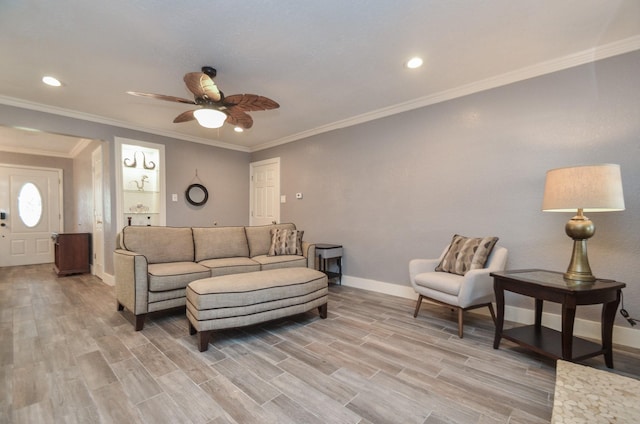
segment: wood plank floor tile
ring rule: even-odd
[[[136,356],[149,372],[149,373],[155,377],[159,377],[174,371],[179,368],[152,343],[147,343],[147,344],[135,347],[130,350]],[[175,344],[170,346],[175,347]]]
[[[200,387],[218,404],[222,407],[229,416],[239,423],[254,423],[277,424],[277,418],[269,412],[256,403],[246,394],[222,374],[214,379],[202,384]]]
[[[197,424],[204,424],[215,418],[224,414],[224,410],[216,403],[211,401],[210,397],[200,386],[195,384],[184,372],[178,370],[171,373],[161,376],[158,381],[165,393],[171,397],[179,410],[186,417],[188,421]]]
[[[323,420],[314,415],[299,404],[282,394],[271,400],[264,405],[264,409],[272,414],[279,424],[326,424],[326,421]]]
[[[133,357],[110,365],[121,384],[131,403],[136,404],[149,399],[163,392],[160,386],[137,358]]]
[[[336,401],[330,397],[306,384],[305,382],[287,373],[286,373],[272,380],[272,383],[281,390],[282,393],[292,400],[301,405],[308,411],[321,419],[323,422],[337,424],[354,424],[359,422],[363,418],[356,413],[347,408],[341,403]]]
[[[165,393],[163,393],[155,397],[141,403],[137,407],[139,414],[144,422],[148,424],[164,424],[187,423],[191,421],[186,417],[178,406],[170,396]]]
[[[57,278],[50,264],[32,266],[0,268],[0,423],[149,423],[178,422],[186,424],[321,423],[369,424],[414,422],[428,424],[539,424],[549,421],[555,385],[555,362],[503,340],[499,349],[493,349],[493,322],[485,315],[471,313],[465,316],[465,338],[457,338],[457,316],[446,307],[424,304],[417,318],[413,317],[415,301],[338,285],[329,286],[329,317],[323,320],[313,311],[253,326],[214,332],[208,351],[199,353],[196,336],[189,335],[184,309],[148,314],[143,331],[135,332],[129,311],[117,311],[113,287],[88,274]],[[615,373],[638,379],[640,375],[640,350],[614,345]],[[602,356],[582,362],[594,368],[606,369]]]
[[[109,366],[107,362],[99,351],[94,351],[80,356],[77,358],[78,364],[89,389],[94,390],[117,381],[117,377]]]
[[[278,396],[280,392],[267,382],[254,373],[251,369],[241,365],[233,359],[228,358],[221,361],[216,365],[216,369],[232,383],[246,394],[259,405],[262,405],[268,401]]]

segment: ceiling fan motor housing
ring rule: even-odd
[[[215,78],[217,74],[217,73],[216,69],[210,66],[203,66],[201,69],[203,73],[204,73],[211,78]]]

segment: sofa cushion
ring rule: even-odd
[[[159,227],[137,226],[125,226],[122,231],[122,235],[121,239],[122,245],[127,250],[141,254],[145,256],[149,264],[172,262],[192,262],[194,259],[194,249],[192,231],[190,227]]]
[[[268,254],[269,256],[284,255],[302,255],[302,240],[304,232],[305,231],[285,229],[278,229],[272,228],[271,233],[272,239]]]
[[[493,248],[498,240],[498,237],[470,238],[462,236],[454,235],[446,253],[440,263],[434,270],[437,271],[452,273],[460,275],[464,275],[471,270],[484,268],[487,260]]]
[[[207,278],[211,276],[210,269],[202,265],[191,262],[176,262],[172,263],[163,263],[149,264],[148,268],[149,280],[149,291],[154,292],[158,292],[186,288],[187,284],[198,279]]]
[[[195,249],[195,261],[198,262],[208,259],[228,258],[237,257],[249,257],[249,248],[244,227],[217,227],[201,228],[193,227],[193,234]]]
[[[198,263],[211,269],[211,277],[240,273],[260,271],[260,264],[248,257],[235,257],[231,258],[208,259]]]
[[[266,270],[283,268],[298,267],[307,267],[307,260],[305,257],[297,255],[283,255],[275,256],[262,255],[251,258],[256,262],[260,263],[262,271]]]
[[[245,230],[249,247],[249,256],[252,257],[260,255],[267,255],[271,244],[271,229],[274,228],[278,229],[280,228],[293,230],[297,229],[293,223],[285,223],[283,224],[277,224],[262,226],[253,226],[245,227]]]

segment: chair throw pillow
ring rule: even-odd
[[[484,268],[488,258],[493,248],[498,241],[498,237],[470,238],[455,234],[448,249],[440,263],[435,269],[435,271],[446,272],[460,275],[464,275],[471,270]]]
[[[288,255],[303,255],[302,248],[302,240],[304,231],[287,229],[279,229],[273,228],[271,232],[272,239],[269,251],[267,256]]]

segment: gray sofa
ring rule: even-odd
[[[302,243],[303,255],[288,255],[268,256],[271,243],[271,229],[278,228],[296,230],[295,224],[289,223],[250,227],[162,227],[126,226],[118,236],[117,247],[114,253],[115,289],[118,310],[128,309],[135,317],[135,330],[142,330],[147,313],[165,310],[186,305],[186,286],[193,281],[210,277],[280,268],[297,267],[315,268],[315,245],[307,242]]]

